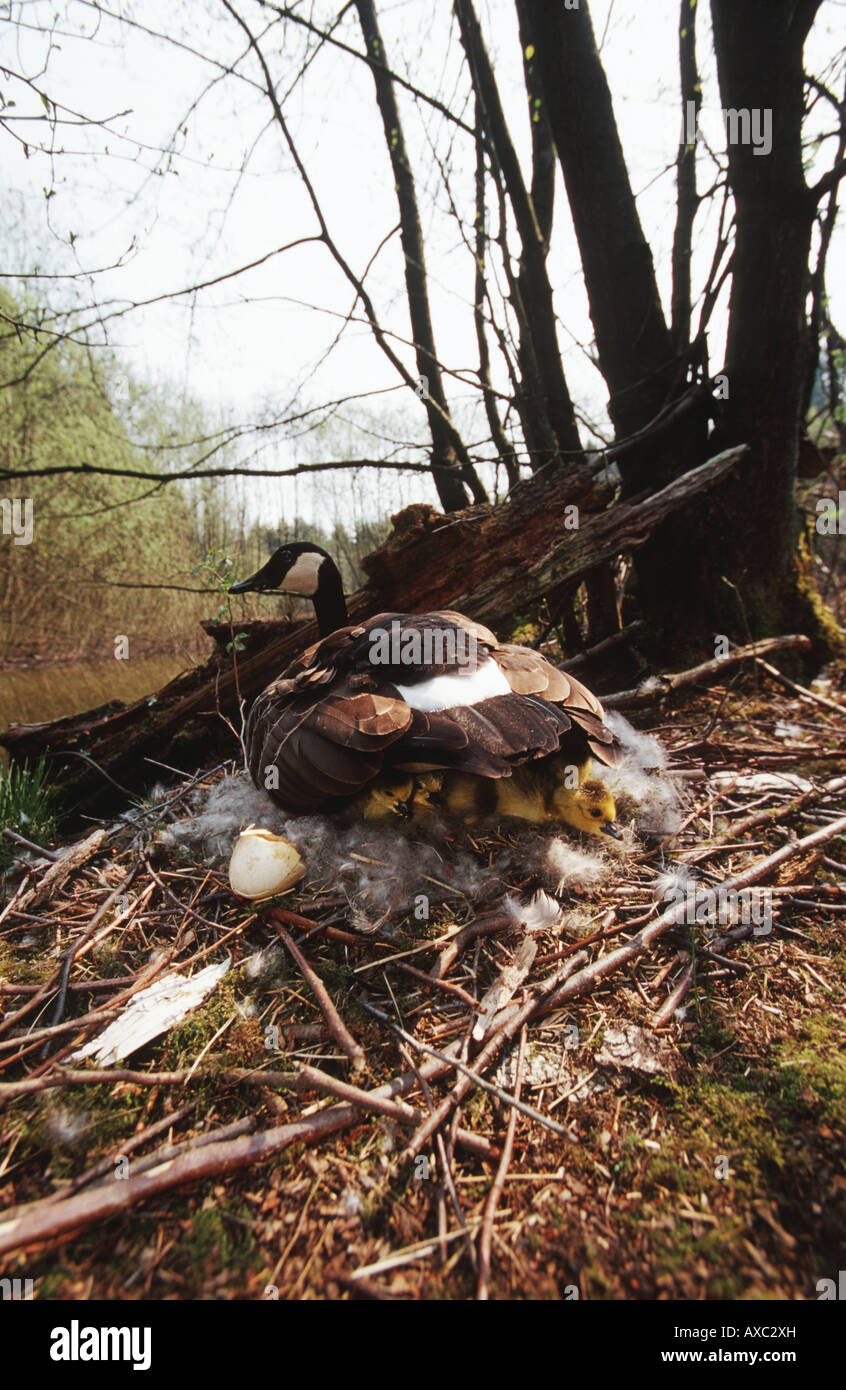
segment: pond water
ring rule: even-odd
[[[114,699],[131,702],[157,690],[191,664],[187,658],[176,654],[161,654],[143,658],[124,660],[111,659],[51,665],[45,664],[0,670],[0,731],[13,722],[32,723],[51,720],[86,711]]]

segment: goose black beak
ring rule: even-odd
[[[269,566],[265,566],[250,577],[229,586],[228,592],[234,594],[252,591],[261,591],[274,587],[267,572]]]
[[[614,822],[606,822],[602,827],[602,832],[608,835],[612,838],[619,841],[623,840],[623,835],[615,820]]]

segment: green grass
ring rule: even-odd
[[[0,767],[0,830],[9,829],[38,844],[45,845],[56,832],[58,817],[49,783],[47,762],[40,758],[31,765],[27,762],[13,765],[7,770]],[[13,842],[0,834],[0,874],[6,874],[15,857],[16,848]]]

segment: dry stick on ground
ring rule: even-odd
[[[81,1040],[76,1036],[77,1032],[83,1032],[86,1028],[95,1026],[91,1021],[92,1014],[88,1014],[71,1025],[59,1025],[63,1031],[69,1031],[74,1035],[57,1053],[40,1061],[31,1074],[29,1079],[34,1080],[47,1072],[77,1050]],[[28,1034],[18,1039],[21,1045],[18,1051],[0,1058],[0,1072],[23,1061],[31,1053],[39,1048],[38,1040],[30,1041]],[[162,962],[153,962],[139,978],[139,989],[149,982],[163,967]],[[120,1006],[125,1001],[123,995],[111,1002],[109,1010],[103,1012],[112,1015],[116,1012],[120,1012]],[[129,995],[134,991],[125,991]]]
[[[148,985],[170,965],[173,955],[173,947],[158,959],[153,961],[142,971],[137,976],[134,984],[110,1001],[110,1009],[119,1008]],[[35,1070],[30,1079],[38,1077],[49,1071],[76,1050],[78,1044],[74,1039],[52,1057],[43,1060]],[[37,1044],[33,1044],[28,1046],[15,1056],[0,1063],[0,1071],[10,1063],[20,1059]]]
[[[683,972],[677,984],[664,1004],[652,1020],[652,1027],[657,1030],[667,1025],[674,1015],[692,986],[694,975],[695,965],[692,957],[690,962]]]
[[[657,938],[684,919],[688,910],[688,902],[682,901],[664,913],[629,942],[607,956],[587,966],[554,992],[539,1012],[546,1013],[558,1009],[569,1000],[591,989],[599,980],[636,957],[645,953]],[[718,891],[728,892],[738,890],[756,883],[793,856],[846,832],[846,815],[827,826],[802,839],[792,842],[758,862],[743,873],[713,886]]]
[[[36,1203],[22,1216],[12,1216],[0,1222],[0,1254],[52,1239],[126,1211],[141,1201],[187,1183],[220,1176],[268,1159],[294,1143],[312,1143],[361,1122],[361,1110],[342,1103],[290,1124],[186,1153],[151,1173],[59,1201],[48,1200]],[[521,1007],[511,1006],[508,1015],[475,1060],[476,1070],[483,1070],[525,1022],[560,1008],[567,1000],[589,990],[608,973],[647,950],[654,940],[679,921],[686,904],[677,904],[631,942],[567,980],[565,976],[584,960],[584,956],[571,958]],[[726,882],[724,888],[739,888],[754,883],[791,857],[846,832],[846,816],[758,862],[744,874]],[[462,1075],[446,1099],[416,1133],[410,1147],[412,1157],[474,1084]],[[367,1094],[391,1098],[411,1092],[420,1084],[414,1074],[404,1074]],[[419,1072],[430,1081],[453,1070],[454,1057],[447,1060],[423,1064]],[[121,1073],[112,1072],[109,1079],[118,1080]],[[83,1071],[79,1076],[88,1081],[91,1076]]]
[[[86,980],[68,983],[68,992],[95,992],[113,990],[133,984],[138,976],[131,975],[110,978]],[[13,995],[31,995],[39,991],[44,986],[35,984],[25,984],[14,982],[0,982],[0,994]]]
[[[339,1104],[288,1124],[232,1140],[211,1144],[201,1150],[186,1153],[152,1172],[60,1201],[40,1201],[32,1204],[22,1216],[14,1215],[0,1221],[0,1254],[57,1237],[127,1211],[140,1202],[186,1183],[221,1176],[269,1159],[293,1144],[314,1142],[360,1123],[363,1115],[357,1106]],[[369,1092],[369,1096],[392,1098],[408,1094],[419,1086],[418,1077],[412,1073],[398,1076]],[[452,1070],[452,1058],[444,1062],[432,1062],[422,1065],[419,1072],[428,1082]]]
[[[451,1061],[451,1066],[461,1072],[472,1084],[495,1096],[505,1104],[514,1107],[527,1117],[542,1125],[562,1137],[573,1143],[572,1137],[565,1128],[522,1101],[516,1100],[502,1088],[486,1081],[477,1071],[467,1066],[457,1058]],[[421,1040],[415,1038],[395,1023],[386,1015],[369,1003],[363,1002],[363,1007],[391,1027],[407,1044],[437,1060],[446,1060],[445,1055]]]
[[[92,1011],[76,1019],[38,1029],[33,1029],[21,1036],[0,1040],[0,1051],[5,1052],[22,1046],[52,1038],[58,1035],[76,1031],[87,1026],[110,1021],[119,1010],[110,1008],[103,1010]]]
[[[832,778],[820,788],[815,786],[780,807],[761,810],[751,814],[736,822],[709,846],[691,851],[682,851],[679,856],[685,862],[698,861],[718,852],[723,845],[731,843],[751,829],[761,825],[771,825],[789,817],[795,812],[816,801],[830,795],[846,789],[846,777]]]
[[[822,696],[791,680],[780,672],[777,668],[757,656],[756,663],[774,679],[797,696],[801,700],[815,704],[838,713],[842,717],[846,717],[846,707],[826,697]]]
[[[131,1163],[131,1176],[137,1177],[172,1160],[180,1154],[232,1139],[255,1130],[255,1118],[247,1116],[220,1128],[196,1135],[189,1139],[173,1144],[166,1144]],[[128,1142],[119,1153],[111,1155],[74,1183],[74,1193],[85,1183],[89,1183],[95,1174],[104,1179],[87,1188],[85,1195],[90,1196],[107,1189],[115,1182],[126,1182],[125,1176],[118,1178],[112,1171],[119,1160],[125,1161],[126,1153],[131,1146]],[[10,1214],[19,1220],[25,1220],[31,1214],[50,1204],[56,1205],[69,1199],[70,1194],[60,1189],[46,1198],[14,1208]],[[158,1131],[173,1124],[177,1115],[170,1115],[150,1129]],[[138,1142],[150,1137],[150,1131],[135,1137]],[[192,1109],[197,1102],[192,1102],[184,1111]]]
[[[425,972],[402,961],[396,960],[391,962],[392,968],[397,969],[422,983],[429,989],[439,990],[459,999],[475,1010],[478,1006],[477,1002],[471,994],[460,986],[444,980],[434,978]]]
[[[659,676],[637,688],[603,696],[603,705],[609,709],[634,708],[653,704],[676,690],[721,678],[728,669],[744,661],[757,659],[775,652],[791,650],[804,652],[810,649],[811,643],[808,637],[796,634],[761,640],[681,672]]]
[[[143,1085],[181,1085],[188,1077],[189,1069],[171,1072],[143,1072],[124,1069],[79,1071],[56,1067],[47,1074],[28,1078],[24,1080],[0,1085],[0,1107],[6,1101],[15,1099],[22,1095],[72,1084],[112,1084],[120,1082]]]
[[[712,809],[716,803],[725,798],[734,790],[738,778],[733,778],[729,784],[710,795],[706,800],[697,803],[688,815],[677,828],[658,843],[657,850],[663,852],[692,822]]]
[[[580,966],[588,959],[582,952],[569,959],[545,981],[522,1006],[514,1004],[503,1011],[503,1017],[475,1059],[475,1073],[483,1072],[507,1042],[516,1034],[520,1027],[537,1013],[548,996]],[[417,1130],[407,1146],[404,1156],[412,1161],[452,1111],[472,1089],[475,1083],[472,1077],[462,1074],[432,1114]],[[511,1104],[511,1098],[506,1096],[506,1103]],[[562,1131],[565,1138],[570,1138],[566,1131]]]
[[[107,831],[98,828],[83,840],[72,844],[63,849],[45,871],[36,885],[26,887],[22,885],[0,914],[0,923],[15,909],[31,907],[55,892],[71,872],[96,855],[107,837]]]
[[[11,1030],[45,1000],[61,982],[64,974],[64,969],[54,972],[28,1001],[14,1013],[9,1015],[0,1022],[0,1035]],[[138,973],[135,979],[135,984],[110,1002],[110,1007],[116,1007],[125,1002],[134,992],[138,982],[149,983],[151,976],[151,968],[154,974],[163,967],[161,963]],[[93,943],[89,934],[95,923],[91,923],[78,941],[74,944],[73,959],[77,959],[83,950],[87,951]],[[109,930],[113,930],[120,922],[124,916],[130,915],[138,909],[138,902],[131,905],[115,918],[109,926]],[[104,907],[114,898],[115,894],[110,894]],[[95,921],[101,916],[98,911]]]
[[[423,1117],[421,1112],[405,1102],[378,1097],[308,1064],[301,1064],[297,1076],[304,1087],[326,1092],[359,1107],[364,1111],[384,1115],[401,1123],[418,1124]],[[463,1147],[482,1157],[490,1158],[496,1148],[486,1139],[463,1129],[458,1131],[457,1138]]]
[[[516,1104],[511,1110],[500,1162],[486,1202],[479,1240],[478,1273],[476,1296],[478,1301],[489,1300],[490,1258],[495,1214],[504,1186],[512,1155],[517,1116]],[[514,1086],[513,1099],[519,1102],[526,1043],[526,1029],[525,1024],[521,1031]]]
[[[138,1176],[167,1162],[184,1153],[207,1147],[212,1144],[226,1141],[254,1131],[256,1123],[254,1116],[246,1116],[229,1124],[205,1133],[201,1133],[174,1144],[165,1144],[160,1148],[134,1161],[129,1168],[133,1176]]]
[[[134,863],[121,883],[106,898],[97,910],[88,925],[65,954],[59,991],[54,1007],[51,1024],[56,1025],[60,1023],[64,1011],[70,972],[74,962],[83,947],[91,938],[96,928],[110,907],[125,893],[135,876],[138,866]],[[129,915],[134,908],[130,907],[120,914],[118,920],[125,915]],[[42,1058],[50,1052],[49,1041],[42,1052]]]
[[[332,1036],[350,1060],[354,1070],[361,1070],[365,1065],[365,1055],[360,1045],[348,1030],[319,977],[295,944],[284,926],[277,919],[274,924],[283,944],[292,956],[312,991],[325,1017]],[[269,916],[274,916],[272,911]]]
[[[571,999],[590,990],[604,977],[646,951],[665,932],[682,921],[687,911],[687,902],[679,902],[669,909],[622,947],[571,975],[574,966],[585,961],[584,955],[572,957],[563,969],[546,981],[541,991],[521,1007],[514,1005],[503,1011],[503,1019],[492,1038],[475,1060],[476,1071],[483,1071],[504,1042],[525,1022],[558,1010]],[[752,885],[794,855],[834,837],[846,830],[846,816],[800,841],[793,842],[754,865],[743,874],[727,880],[720,886],[726,891]],[[472,1083],[462,1075],[436,1110],[415,1133],[405,1151],[407,1157],[413,1159],[450,1112],[471,1088]],[[561,983],[561,974],[565,974],[565,982]]]
[[[693,985],[695,977],[695,959],[691,958],[689,964],[684,970],[671,994],[652,1020],[652,1027],[657,1030],[664,1027],[669,1023]],[[725,964],[728,969],[725,973],[746,973],[750,968],[743,963],[731,960],[704,946],[697,944],[696,953]],[[752,925],[746,925],[715,941],[713,945],[724,948],[752,935]],[[662,980],[654,981],[656,987]],[[676,961],[670,963],[671,968]]]
[[[466,946],[483,935],[491,935],[507,929],[514,930],[517,925],[513,917],[499,913],[480,918],[457,933],[441,953],[431,973],[432,980],[440,979],[449,969]]]
[[[11,842],[24,848],[44,858],[48,863],[57,861],[61,856],[59,852],[49,850],[26,838],[7,827],[2,827],[0,833]],[[27,869],[35,866],[25,865]]]
[[[118,1159],[127,1155],[162,1132],[176,1125],[196,1108],[200,1099],[195,1098],[175,1110],[170,1112],[144,1129],[120,1141],[118,1149],[100,1159],[91,1167],[58,1188],[47,1200],[59,1200],[68,1196],[93,1182],[113,1170]]]
[[[445,1204],[443,1196],[444,1189],[448,1192],[460,1227],[464,1235],[468,1255],[472,1268],[476,1270],[476,1253],[459,1198],[452,1172],[449,1154],[441,1134],[436,1134],[435,1139],[436,1150],[441,1171],[443,1185],[438,1209],[439,1221],[439,1234],[442,1238],[445,1233]],[[419,1084],[430,1113],[434,1107],[431,1090],[416,1064],[409,1049],[400,1040],[399,1047],[403,1059],[418,1078]],[[442,1239],[441,1248],[443,1262],[446,1254],[445,1245]]]

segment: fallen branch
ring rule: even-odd
[[[571,1142],[574,1142],[567,1129],[527,1104],[512,1097],[502,1088],[485,1080],[478,1072],[455,1057],[449,1065],[457,1070],[475,1086],[496,1097],[505,1104],[512,1106],[530,1119]],[[446,1055],[410,1034],[373,1005],[364,1002],[362,1007],[386,1024],[410,1046],[439,1061],[447,1061]]]
[[[486,1202],[479,1240],[478,1271],[476,1295],[477,1301],[487,1301],[489,1297],[490,1259],[495,1213],[501,1197],[512,1156],[517,1114],[516,1102],[519,1102],[526,1043],[526,1026],[521,1031],[513,1094],[514,1105],[511,1109],[500,1162]]]
[[[274,924],[283,943],[295,961],[313,993],[325,1017],[331,1034],[343,1051],[350,1059],[354,1070],[361,1070],[365,1065],[365,1055],[360,1045],[348,1030],[319,977],[296,945],[284,926],[277,919]],[[271,911],[268,915],[273,919],[275,914]]]
[[[590,964],[556,990],[543,1007],[542,1013],[552,1012],[573,998],[588,991],[601,979],[623,965],[646,952],[659,937],[685,919],[688,911],[688,902],[683,900],[665,912],[630,941],[605,957]],[[717,890],[726,893],[744,888],[758,882],[790,858],[846,832],[846,815],[831,824],[799,840],[790,843],[752,866],[745,872],[711,887],[706,892]],[[704,903],[709,900],[703,892],[700,900]],[[697,893],[697,904],[701,897]]]
[[[569,959],[542,984],[522,1006],[513,1005],[504,1011],[493,1033],[475,1059],[475,1074],[482,1073],[510,1039],[514,1037],[521,1027],[539,1013],[546,998],[588,958],[581,952]],[[448,1116],[454,1106],[458,1105],[474,1086],[475,1077],[464,1074],[459,1076],[449,1093],[416,1131],[406,1148],[404,1156],[412,1161]]]
[[[753,661],[772,653],[782,651],[808,651],[811,646],[810,638],[800,634],[795,634],[758,641],[681,672],[651,678],[636,688],[601,697],[606,709],[616,709],[644,707],[663,699],[668,695],[680,689],[698,684],[710,684],[735,666],[745,661]]]
[[[95,1222],[123,1214],[142,1201],[182,1185],[228,1174],[271,1158],[294,1143],[311,1143],[361,1122],[362,1113],[359,1107],[341,1103],[296,1121],[252,1135],[219,1142],[183,1154],[146,1173],[59,1201],[48,1199],[33,1204],[22,1216],[0,1217],[0,1255],[83,1228]],[[394,1098],[414,1090],[419,1082],[414,1074],[403,1074],[369,1092],[370,1097]],[[452,1059],[426,1064],[420,1072],[429,1081],[451,1070]]]

